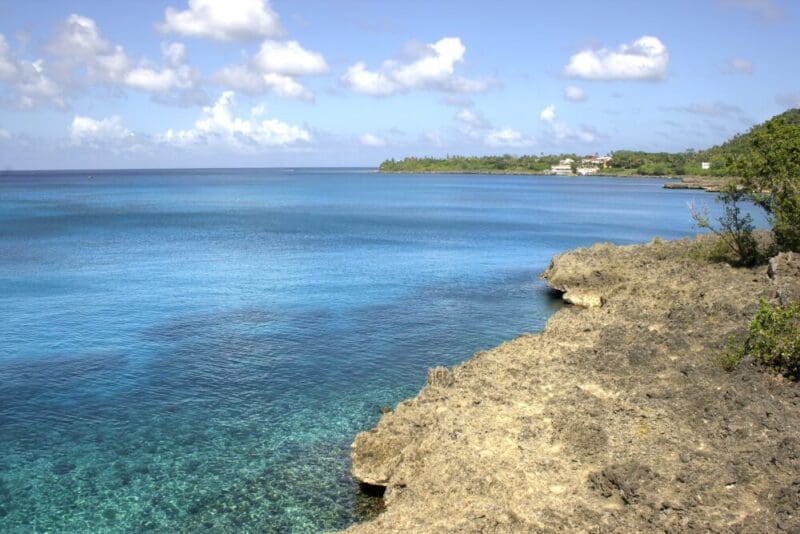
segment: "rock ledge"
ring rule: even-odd
[[[539,335],[525,335],[477,355],[453,369],[431,369],[423,391],[382,416],[375,428],[359,434],[352,445],[353,476],[363,483],[385,487],[386,511],[370,522],[352,526],[353,533],[376,532],[664,531],[800,531],[800,387],[747,365],[730,374],[712,365],[712,355],[720,351],[729,335],[742,335],[761,297],[778,302],[800,287],[797,257],[777,258],[769,268],[739,269],[692,260],[695,243],[687,240],[625,247],[602,244],[557,256],[542,277],[575,305],[556,312]]]

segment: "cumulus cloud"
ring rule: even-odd
[[[0,33],[0,82],[6,84],[15,98],[15,105],[21,109],[31,109],[40,104],[51,105],[62,110],[67,107],[62,88],[55,82],[47,71],[45,62],[41,59],[31,61],[15,58],[4,36]]]
[[[729,62],[728,66],[729,70],[733,72],[737,72],[747,74],[752,74],[753,70],[753,65],[752,61],[742,58],[732,58]]]
[[[85,116],[76,115],[73,120],[70,126],[70,138],[73,144],[80,145],[96,146],[115,143],[123,140],[132,138],[133,134],[129,129],[124,126],[122,119],[118,116],[113,116],[101,119],[96,119]]]
[[[359,139],[362,145],[370,147],[384,147],[387,143],[385,139],[376,135],[370,133],[362,134]]]
[[[253,109],[247,119],[234,116],[235,93],[231,91],[225,91],[213,105],[203,108],[202,115],[195,123],[194,128],[183,130],[170,129],[159,137],[160,142],[178,145],[190,145],[200,143],[222,143],[237,149],[244,150],[267,146],[284,146],[311,141],[311,133],[306,129],[274,119],[259,119],[265,112],[263,107]]]
[[[185,36],[206,38],[225,41],[280,37],[284,33],[279,23],[278,17],[265,0],[189,0],[188,9],[181,11],[168,7],[165,11],[164,22],[157,24],[157,29],[164,33],[177,33]]]
[[[126,87],[151,93],[160,102],[168,104],[196,103],[204,100],[204,95],[196,88],[200,75],[186,63],[186,47],[181,43],[163,43],[161,48],[163,63],[160,67],[144,59],[134,62],[126,53],[122,46],[112,43],[103,36],[94,20],[73,13],[59,25],[55,35],[47,47],[50,53],[58,58],[59,74],[65,86],[72,87],[86,83],[101,83],[116,87]]]
[[[60,24],[54,37],[48,46],[48,50],[60,59],[60,64],[64,67],[73,69],[81,66],[85,68],[87,76],[90,82],[98,82],[117,83],[122,82],[130,67],[130,61],[122,46],[113,44],[102,36],[94,20],[76,14],[72,14]]]
[[[455,116],[458,121],[473,128],[481,129],[490,127],[490,123],[479,111],[465,108],[457,112]]]
[[[502,128],[500,129],[494,129],[487,133],[484,140],[487,145],[494,147],[517,147],[530,146],[534,144],[534,140],[511,128]]]
[[[341,79],[342,84],[356,92],[373,96],[387,96],[416,89],[441,91],[451,93],[461,93],[484,92],[494,84],[492,80],[475,80],[467,79],[455,74],[456,65],[463,63],[466,50],[459,37],[445,37],[434,43],[415,47],[416,59],[407,63],[390,60],[384,61],[380,69],[373,71],[368,69],[365,63],[359,62],[349,67]]]
[[[254,58],[254,64],[263,72],[284,74],[292,76],[322,74],[327,73],[329,69],[323,56],[319,53],[306,50],[296,41],[287,41],[285,42],[269,40],[263,42],[258,53]]]
[[[219,85],[249,94],[260,94],[270,91],[279,96],[308,100],[313,100],[313,93],[297,80],[297,76],[324,74],[328,72],[329,68],[322,54],[304,49],[296,40],[283,42],[267,40],[263,42],[258,53],[252,60],[242,64],[225,67],[214,75],[213,80]]]
[[[572,77],[590,80],[660,80],[665,78],[669,59],[669,53],[667,48],[657,37],[649,36],[644,36],[629,44],[623,44],[615,50],[610,50],[606,48],[583,50],[572,56],[569,63],[565,68],[565,74]]]
[[[720,4],[727,7],[743,8],[751,11],[757,14],[761,17],[765,19],[771,20],[783,18],[787,12],[780,6],[776,0],[719,0]]]
[[[564,91],[564,98],[569,101],[574,102],[580,102],[586,100],[587,96],[585,92],[582,88],[575,86],[567,86]]]
[[[463,108],[456,113],[454,117],[456,121],[460,124],[460,131],[469,137],[475,139],[481,137],[482,133],[487,130],[492,128],[491,124],[483,115],[480,111],[470,108]]]
[[[540,113],[540,120],[547,122],[554,122],[556,115],[556,109],[554,105],[547,105]]]
[[[10,48],[3,34],[0,34],[0,80],[4,80],[13,79],[17,72],[16,60],[12,56]]]
[[[127,72],[124,78],[124,82],[127,86],[149,92],[162,93],[178,89],[184,90],[192,88],[199,75],[185,63],[186,59],[185,46],[180,43],[164,43],[161,47],[165,65],[157,69],[149,66],[146,62]]]
[[[549,105],[543,109],[540,115],[540,120],[544,122],[548,125],[547,135],[549,140],[554,140],[557,142],[571,142],[590,143],[594,141],[598,138],[598,133],[593,127],[585,125],[575,128],[571,127],[565,122],[558,120],[555,105]]]

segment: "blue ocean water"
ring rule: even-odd
[[[345,527],[369,514],[375,503],[360,494],[349,476],[349,445],[355,433],[376,423],[381,405],[391,405],[418,392],[429,366],[450,365],[523,332],[539,330],[558,305],[537,278],[554,253],[600,241],[629,243],[694,234],[686,203],[693,199],[714,203],[711,195],[691,191],[667,191],[658,180],[638,179],[455,175],[380,175],[364,170],[307,169],[107,172],[0,174],[0,531],[315,531]]]

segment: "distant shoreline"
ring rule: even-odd
[[[666,189],[685,189],[702,190],[708,192],[719,192],[725,184],[737,178],[725,176],[721,177],[689,175],[653,175],[606,172],[588,175],[555,175],[551,173],[542,171],[534,171],[512,170],[508,171],[494,170],[448,170],[390,171],[378,169],[379,174],[400,174],[481,175],[506,176],[556,176],[567,179],[576,178],[624,178],[639,179],[637,178],[670,180],[662,186]]]

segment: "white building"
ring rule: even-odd
[[[570,158],[566,158],[568,159],[561,160],[559,164],[551,166],[551,174],[563,176],[569,176],[573,175],[572,165],[575,161]]]
[[[592,166],[605,169],[609,167],[610,162],[612,158],[609,156],[588,156],[581,161],[584,167]]]

